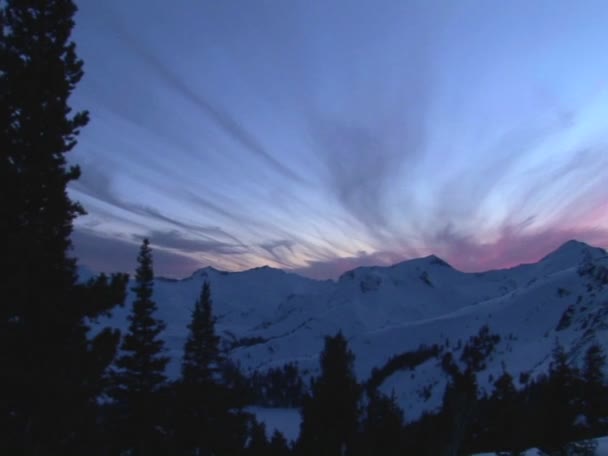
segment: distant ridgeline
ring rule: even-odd
[[[473,274],[462,273],[433,257],[405,262],[388,268],[360,268],[344,275],[338,282],[315,281],[267,267],[235,274],[207,268],[182,281],[154,281],[154,298],[158,300],[157,318],[167,324],[168,378],[163,381],[158,398],[171,421],[157,421],[152,428],[163,430],[157,436],[169,450],[180,445],[179,417],[191,414],[208,423],[224,423],[221,431],[207,423],[218,442],[198,449],[230,450],[230,454],[449,455],[496,451],[512,455],[534,446],[547,454],[593,454],[594,438],[608,433],[608,391],[604,374],[606,367],[604,349],[608,324],[608,297],[605,252],[572,241],[537,263],[507,270]],[[258,412],[262,408],[293,408],[300,416],[300,435],[290,441],[280,433],[281,424],[274,423],[268,432]],[[204,360],[201,386],[189,390],[180,359]],[[193,307],[181,301],[190,294],[195,302],[208,302],[203,325],[185,322],[180,313]],[[195,329],[200,332],[202,342],[195,357],[183,354]],[[105,406],[108,418],[125,407],[116,397]],[[126,310],[117,310],[110,323],[126,318]],[[188,403],[187,413],[173,407]],[[181,345],[180,325],[187,339]],[[126,302],[136,303],[131,294]]]

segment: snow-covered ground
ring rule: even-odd
[[[573,240],[535,264],[482,273],[462,273],[434,256],[403,262],[390,267],[366,267],[347,272],[338,281],[318,281],[266,267],[235,273],[206,268],[183,280],[156,279],[154,297],[160,306],[158,316],[168,322],[164,336],[172,359],[168,375],[177,376],[188,322],[203,281],[210,281],[218,330],[230,352],[231,357],[239,362],[244,370],[264,369],[296,361],[304,375],[316,375],[318,371],[318,355],[323,347],[324,337],[340,330],[345,334],[356,357],[356,372],[360,380],[367,380],[373,367],[382,366],[391,356],[416,349],[420,344],[439,344],[459,358],[461,346],[485,324],[502,339],[478,378],[480,388],[491,390],[491,378],[495,378],[506,368],[517,381],[520,373],[538,374],[547,368],[551,351],[557,339],[566,349],[572,362],[579,363],[589,343],[597,341],[605,346],[608,341],[608,258],[605,251]],[[397,371],[380,386],[385,393],[394,392],[408,420],[415,420],[424,410],[433,410],[439,406],[445,385],[445,379],[436,359],[432,359],[410,371]],[[125,307],[117,310],[109,324],[124,329],[132,295]],[[423,400],[423,389],[431,393]]]

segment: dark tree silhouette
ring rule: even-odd
[[[253,419],[252,418],[249,441],[245,450],[244,454],[248,456],[267,456],[269,452],[269,443],[267,437],[265,424]]]
[[[404,423],[403,412],[399,407],[394,396],[386,396],[376,391],[370,395],[365,411],[362,423],[362,429],[361,444],[358,450],[358,454],[368,456],[380,454],[388,456],[394,455],[395,456],[403,454],[402,436]]]
[[[539,428],[539,436],[541,443],[538,447],[549,455],[560,454],[567,454],[569,444],[577,437],[575,425],[575,420],[582,410],[579,389],[580,384],[578,380],[579,374],[577,370],[568,363],[568,358],[563,346],[556,342],[552,355],[552,360],[549,371],[549,375],[541,392],[542,402],[538,407],[545,416]]]
[[[289,445],[284,435],[277,430],[275,430],[272,435],[269,445],[268,453],[267,451],[268,456],[287,456],[290,454],[290,450]]]
[[[216,383],[221,359],[219,345],[220,339],[215,332],[215,319],[212,313],[212,306],[210,286],[208,282],[204,282],[200,296],[193,309],[191,322],[188,326],[189,334],[184,349],[184,354],[182,366],[182,381],[186,384],[201,386],[205,386]]]
[[[215,319],[212,308],[211,289],[209,283],[205,282],[193,309],[191,321],[188,326],[188,337],[185,345],[180,379],[175,386],[176,401],[173,408],[174,416],[175,436],[174,453],[189,455],[234,454],[243,449],[247,430],[247,419],[242,410],[245,398],[226,375],[226,360],[220,350],[220,339],[215,332]],[[254,425],[253,430],[258,430]]]
[[[515,388],[513,377],[505,370],[494,382],[494,392],[490,397],[483,401],[480,407],[481,411],[478,426],[482,431],[481,436],[477,436],[477,442],[483,443],[486,448],[518,454],[527,448],[525,439],[527,432],[522,415],[523,407],[521,396]]]
[[[299,369],[296,363],[288,363],[280,367],[271,368],[263,372],[257,370],[253,372],[249,379],[250,388],[253,396],[252,400],[255,404],[273,407],[299,407],[302,403],[305,393],[305,384],[300,376]]]
[[[594,343],[588,349],[585,354],[583,370],[583,403],[584,411],[588,421],[587,424],[591,435],[604,435],[608,429],[606,422],[608,415],[608,389],[605,384],[604,373],[604,369],[606,362],[606,356],[601,345]]]
[[[448,384],[444,393],[442,412],[442,420],[447,427],[442,430],[441,434],[445,439],[445,443],[439,454],[443,456],[456,456],[462,454],[467,444],[467,437],[471,435],[472,426],[476,415],[478,403],[477,396],[477,382],[475,373],[468,369],[464,373],[459,372],[452,376]]]
[[[95,441],[96,398],[103,388],[103,375],[115,351],[118,334],[109,330],[98,332],[94,338],[88,339],[88,319],[107,312],[124,298],[125,276],[97,279],[88,284],[77,284],[76,261],[70,255],[73,219],[84,212],[80,205],[69,198],[66,190],[68,183],[80,177],[79,167],[67,165],[65,154],[74,148],[79,131],[89,121],[87,112],[72,113],[68,103],[70,95],[83,75],[83,62],[77,58],[74,44],[70,39],[76,7],[71,0],[7,0],[0,3],[0,205],[2,212],[0,219],[1,265],[0,285],[3,295],[0,311],[0,334],[2,375],[0,389],[0,452],[7,454],[80,454]]]
[[[303,454],[314,454],[324,456],[337,456],[354,454],[359,416],[358,404],[361,391],[353,371],[354,355],[348,348],[348,343],[340,331],[334,337],[325,337],[325,346],[321,356],[321,376],[313,381],[311,389],[311,395],[305,398],[302,410],[302,419],[300,437],[298,443],[298,450]]]
[[[166,383],[165,368],[170,358],[163,355],[164,342],[159,336],[165,328],[165,323],[154,316],[157,306],[153,299],[153,261],[148,239],[144,239],[138,257],[138,266],[136,272],[135,285],[132,289],[135,295],[131,312],[128,318],[130,324],[121,346],[122,355],[116,360],[116,366],[113,395],[120,411],[119,422],[122,431],[119,444],[136,455],[144,455],[152,451],[157,451],[162,440],[158,426],[161,421],[159,405],[162,391]]]

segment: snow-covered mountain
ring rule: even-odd
[[[577,363],[588,344],[595,340],[606,346],[608,342],[608,258],[606,251],[575,241],[570,241],[537,263],[482,273],[462,273],[435,256],[407,261],[388,267],[362,267],[345,273],[336,281],[318,281],[267,267],[231,273],[205,267],[184,280],[156,279],[154,297],[160,307],[158,316],[167,322],[165,336],[173,361],[169,369],[173,376],[177,373],[191,311],[204,280],[210,281],[215,314],[218,318],[217,328],[232,356],[245,370],[264,369],[296,361],[303,372],[314,375],[318,368],[318,355],[322,348],[324,336],[342,330],[356,356],[356,370],[360,380],[367,380],[373,367],[380,367],[393,355],[417,349],[421,344],[438,344],[458,357],[461,346],[485,324],[502,339],[478,379],[481,388],[487,388],[490,376],[497,377],[505,367],[517,380],[520,373],[536,374],[546,369],[556,338],[565,347],[573,362]],[[394,373],[382,383],[381,390],[396,394],[409,420],[423,412],[439,406],[446,381],[437,358],[432,358],[413,369]],[[126,328],[126,316],[130,307],[131,295],[126,306],[115,311],[112,324]]]

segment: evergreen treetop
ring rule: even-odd
[[[606,356],[601,345],[594,343],[586,351],[584,359],[583,376],[586,382],[594,385],[603,386],[605,381],[603,370],[606,363]]]
[[[176,399],[174,405],[174,420],[177,452],[185,454],[236,454],[237,449],[244,447],[244,439],[247,432],[247,417],[241,411],[243,399],[227,379],[224,360],[220,353],[219,344],[220,340],[215,331],[215,320],[212,309],[211,288],[209,282],[204,282],[192,313],[192,318],[188,326],[189,333],[184,348],[181,379],[176,384]],[[260,435],[259,428],[253,426],[250,435],[251,439],[246,454],[266,454],[267,444],[264,429]]]
[[[115,428],[115,438],[119,451],[126,451],[130,454],[140,456],[151,454],[159,454],[165,441],[165,432],[162,425],[164,421],[164,398],[166,383],[165,369],[169,359],[164,353],[164,341],[159,337],[166,324],[155,317],[157,306],[153,299],[153,272],[152,255],[148,239],[143,240],[137,260],[138,264],[135,279],[135,285],[131,288],[135,296],[128,319],[130,323],[121,345],[121,354],[115,363],[117,368],[113,375],[113,396],[115,400],[114,407],[116,414],[111,423]]]
[[[164,342],[159,336],[166,326],[162,320],[156,319],[154,315],[157,310],[157,305],[152,298],[153,292],[153,274],[152,255],[148,239],[144,239],[138,257],[138,266],[136,271],[135,284],[132,289],[135,294],[131,312],[128,318],[130,324],[121,346],[122,354],[116,362],[118,368],[117,379],[118,394],[130,396],[134,394],[150,394],[159,390],[166,380],[164,370],[170,358],[163,355],[164,347]]]
[[[598,435],[604,435],[608,429],[608,389],[605,381],[604,370],[606,363],[606,356],[601,345],[594,343],[587,350],[584,357],[583,376],[583,405],[588,427],[593,434]]]
[[[212,305],[210,285],[205,281],[201,289],[200,295],[194,306],[191,321],[188,326],[189,333],[184,348],[184,356],[182,366],[182,382],[191,384],[204,385],[214,382],[214,375],[219,371],[220,355],[219,343],[220,339],[215,332],[215,319],[212,312]]]
[[[354,454],[360,411],[358,405],[362,387],[357,383],[354,371],[354,354],[349,350],[347,341],[342,333],[338,332],[335,336],[329,336],[325,338],[325,346],[320,358],[321,370],[321,375],[312,382],[311,395],[305,399],[302,410],[302,419],[300,437],[298,443],[298,447],[303,454],[315,454],[333,456]]]

